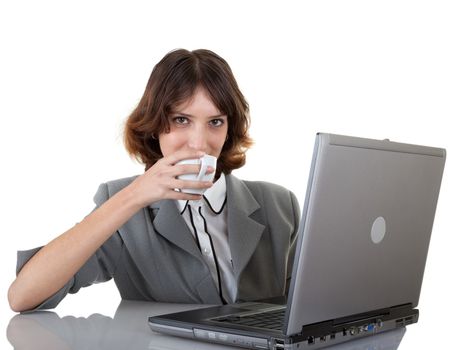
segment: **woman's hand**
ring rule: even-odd
[[[197,200],[203,196],[196,194],[192,194],[176,191],[184,188],[201,189],[206,189],[211,187],[214,183],[206,181],[197,181],[181,180],[176,177],[185,174],[198,174],[200,170],[200,165],[177,165],[176,163],[185,159],[194,159],[202,157],[205,153],[200,151],[181,151],[161,159],[129,185],[129,187],[141,207],[144,207],[159,200],[166,199]],[[215,171],[215,169],[208,167],[207,174]]]

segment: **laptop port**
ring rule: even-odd
[[[367,331],[372,332],[375,328],[375,324],[369,324],[364,326],[364,331],[367,332]]]
[[[411,316],[407,317],[405,319],[405,325],[408,325],[413,323],[413,317]]]
[[[336,336],[335,333],[331,333],[330,338],[331,340],[335,339]]]
[[[314,344],[315,342],[315,338],[312,336],[311,336],[307,338],[307,341],[309,345]]]
[[[320,338],[320,342],[325,342],[326,340],[326,336],[321,336]]]
[[[275,349],[284,349],[284,340],[280,339],[275,339]]]

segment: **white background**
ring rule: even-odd
[[[7,289],[14,276],[16,251],[44,244],[82,219],[93,207],[92,197],[100,182],[141,173],[143,168],[129,158],[123,148],[121,134],[123,122],[140,98],[154,64],[170,50],[181,47],[189,49],[207,48],[215,51],[228,61],[251,107],[252,123],[251,133],[257,144],[249,151],[247,165],[234,173],[241,178],[276,182],[294,191],[301,202],[304,195],[315,133],[320,131],[444,147],[448,154],[420,303],[420,323],[409,328],[400,349],[413,349],[446,346],[449,338],[428,336],[440,330],[439,322],[453,323],[456,312],[456,236],[457,157],[458,143],[455,122],[458,112],[458,4],[454,1],[433,0],[429,1],[226,1],[2,1],[0,11],[1,219],[0,348],[11,348],[4,335],[9,319],[15,314],[9,310],[6,298]],[[89,288],[65,299],[56,310],[61,315],[86,316],[96,311],[110,316],[120,300],[114,284],[110,282]]]

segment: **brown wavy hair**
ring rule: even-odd
[[[234,76],[227,62],[212,51],[203,49],[191,51],[183,49],[178,49],[168,53],[153,69],[144,93],[138,105],[127,119],[124,131],[124,144],[129,154],[139,162],[145,164],[145,171],[153,165],[163,156],[159,146],[158,135],[164,132],[169,132],[168,116],[173,112],[174,108],[191,98],[198,87],[204,88],[219,111],[226,115],[228,119],[228,134],[217,163],[217,175],[222,173],[229,174],[234,169],[242,167],[246,160],[246,152],[253,143],[248,133],[250,123],[249,106],[238,86]]]

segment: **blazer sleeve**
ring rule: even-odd
[[[300,209],[299,204],[296,197],[293,192],[289,192],[291,200],[291,208],[292,206],[294,224],[293,229],[291,233],[287,267],[286,284],[286,288],[285,295],[288,295],[290,283],[291,282],[292,270],[295,257],[296,248],[299,225],[300,219]]]
[[[88,260],[72,278],[57,292],[30,311],[55,308],[65,296],[69,293],[73,294],[79,291],[80,288],[88,286],[92,284],[110,280],[114,275],[119,258],[122,250],[123,244],[118,232],[115,232]],[[16,274],[18,274],[23,267],[42,247],[17,252],[17,259]],[[94,197],[94,202],[97,204],[94,210],[101,206],[109,197],[107,184],[101,184],[97,192]]]

